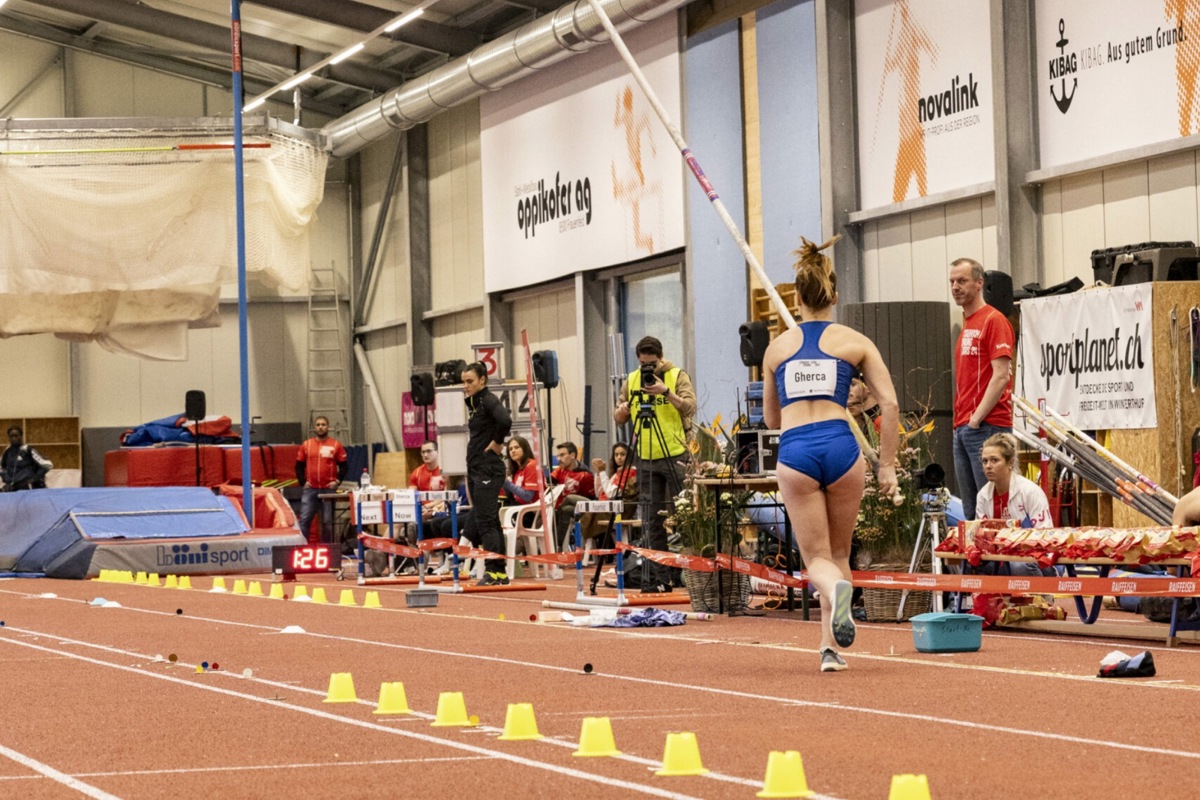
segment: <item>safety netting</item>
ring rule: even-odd
[[[77,340],[94,340],[111,350],[161,358],[186,358],[186,328],[216,325],[221,286],[237,278],[235,176],[232,119],[210,119],[143,129],[88,127],[90,120],[58,120],[39,128],[37,121],[0,125],[0,337],[47,332]],[[323,193],[328,154],[313,138],[266,124],[247,129],[244,144],[246,270],[262,285],[300,293],[308,287],[310,234]],[[69,130],[61,127],[66,121],[80,126]]]

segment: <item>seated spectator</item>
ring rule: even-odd
[[[860,376],[855,376],[851,381],[847,404],[847,410],[858,425],[864,436],[870,437],[870,427],[874,427],[874,435],[878,436],[880,421],[880,409],[873,397],[869,387]]]
[[[1048,499],[1038,485],[1019,474],[1016,439],[1009,433],[998,433],[987,439],[982,447],[981,458],[984,474],[988,482],[977,494],[976,519],[994,519],[1019,520],[1023,528],[1053,528]],[[1024,576],[1055,575],[1053,567],[1043,571],[1034,563],[1013,562],[1003,565],[1009,567],[1011,576]]]
[[[20,426],[14,425],[8,428],[7,433],[10,444],[0,457],[0,478],[5,492],[45,488],[45,477],[53,467],[52,463],[31,446],[23,443],[23,431]]]
[[[512,504],[525,505],[533,502],[537,499],[538,483],[538,464],[533,458],[530,443],[523,436],[512,436],[506,445],[509,477],[505,482],[503,487],[508,502]]]
[[[439,455],[436,442],[431,440],[423,443],[419,452],[423,463],[412,472],[409,479],[409,487],[423,492],[432,491],[440,491],[444,489],[445,483],[439,463]],[[423,505],[422,518],[426,520],[431,519],[439,503],[438,501],[425,501]]]
[[[595,484],[598,488],[597,495],[599,500],[624,500],[631,503],[636,502],[637,492],[637,469],[629,461],[629,446],[619,441],[612,448],[610,460],[607,465],[601,458],[592,459],[592,466],[595,473]]]
[[[554,484],[560,484],[565,487],[556,507],[555,523],[556,531],[564,533],[569,532],[573,524],[575,505],[581,500],[596,500],[593,475],[578,461],[578,447],[570,441],[556,445],[556,455],[559,465],[551,472],[551,479]]]

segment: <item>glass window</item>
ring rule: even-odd
[[[621,324],[626,351],[627,366],[631,369],[637,360],[634,350],[636,343],[644,336],[654,336],[662,342],[664,358],[678,364],[684,363],[683,300],[681,272],[677,266],[667,271],[657,271],[648,275],[627,277],[623,283],[621,293]]]

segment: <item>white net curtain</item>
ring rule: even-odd
[[[0,337],[48,332],[76,340],[95,340],[107,349],[153,358],[186,359],[186,328],[215,325],[221,284],[236,281],[236,224],[232,120],[221,120],[217,125],[129,130],[0,130]],[[262,126],[244,136],[246,267],[263,284],[298,293],[308,289],[309,235],[323,191],[328,154],[308,140]]]

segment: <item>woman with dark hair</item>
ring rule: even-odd
[[[538,482],[537,474],[538,466],[532,455],[532,450],[529,441],[521,436],[511,436],[506,446],[510,478],[504,482],[504,489],[510,502],[522,505],[532,503],[537,498]]]
[[[606,464],[600,457],[592,460],[593,470],[596,474],[596,483],[598,500],[630,500],[630,493],[636,494],[637,470],[629,461],[630,449],[624,442],[617,442],[612,448],[609,462]]]
[[[874,343],[856,330],[832,322],[837,299],[836,277],[828,258],[820,252],[836,242],[836,237],[819,247],[803,238],[797,263],[795,284],[800,305],[800,324],[778,335],[766,351],[763,368],[763,413],[767,427],[782,429],[778,453],[777,479],[811,583],[820,593],[821,614],[820,670],[841,671],[848,665],[834,647],[850,647],[855,637],[849,556],[852,536],[865,486],[865,464],[847,412],[852,376],[860,370],[881,409],[879,463],[876,478],[881,495],[894,495],[897,490],[896,464],[899,424],[898,404],[888,369]]]
[[[504,443],[511,430],[511,417],[497,396],[489,390],[486,366],[479,362],[473,362],[465,367],[462,373],[464,400],[467,408],[469,434],[466,457],[468,491],[474,510],[464,529],[464,534],[484,549],[494,553],[504,553],[505,542],[499,519],[499,493],[505,479],[505,468],[501,456],[504,451]],[[483,586],[508,584],[505,559],[501,557],[486,561],[484,577],[476,584]]]

